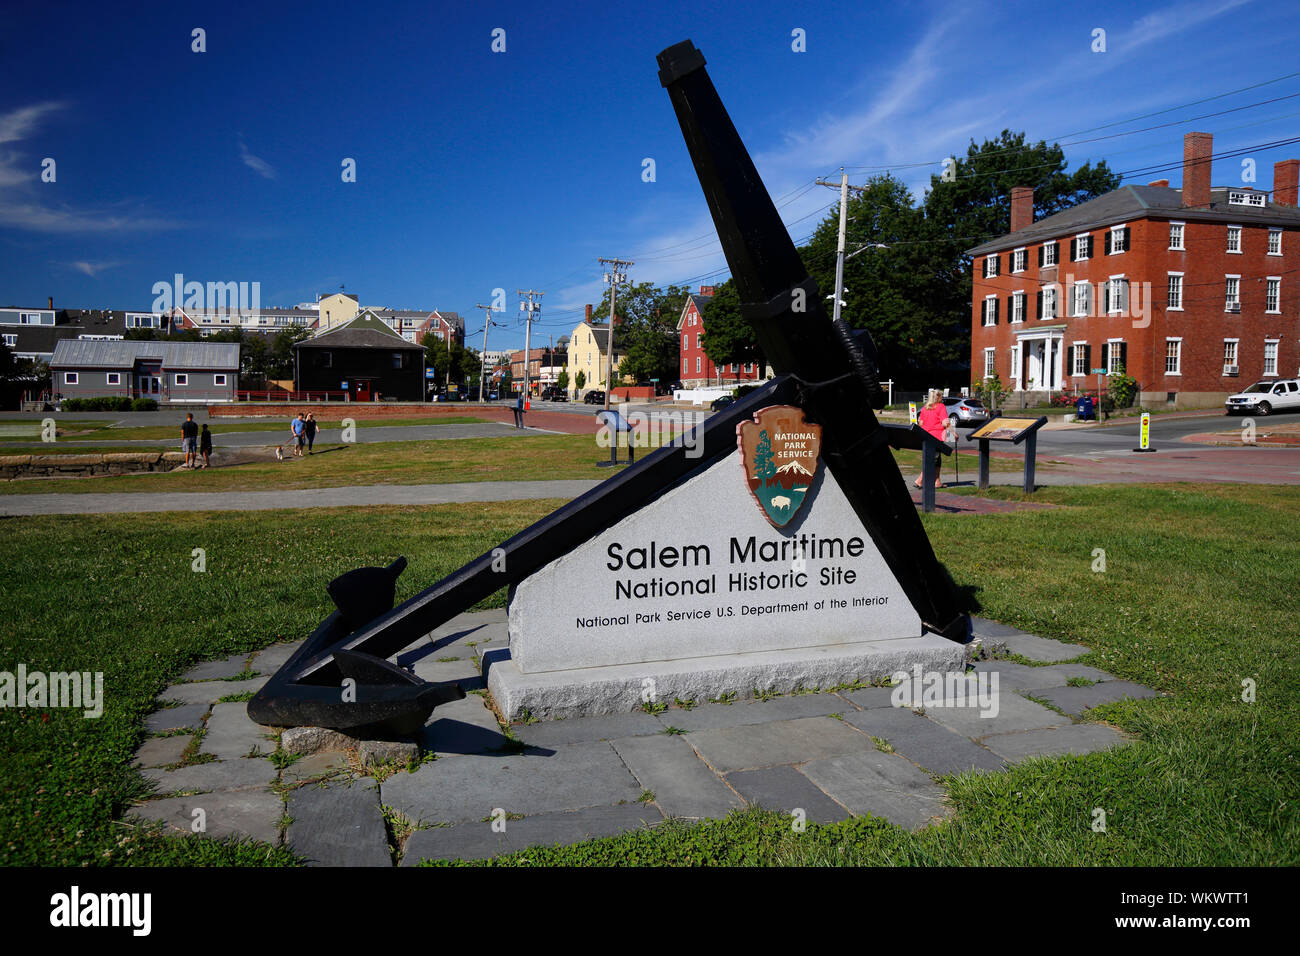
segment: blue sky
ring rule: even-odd
[[[687,3],[457,4],[372,2],[75,4],[8,0],[0,36],[6,78],[0,89],[0,304],[148,309],[153,284],[178,272],[195,281],[260,281],[262,305],[292,305],[344,286],[369,305],[459,310],[474,333],[495,287],[510,293],[491,347],[521,346],[516,288],[546,290],[537,336],[564,335],[602,293],[598,256],[634,258],[631,279],[696,284],[724,279],[726,267],[653,57],[664,47],[689,36],[706,55],[712,77],[796,240],[807,237],[837,196],[811,181],[849,166],[853,183],[889,167],[918,193],[943,158],[1007,127],[1066,145],[1070,163],[1104,158],[1119,171],[1181,160],[1181,136],[1193,128],[1214,132],[1216,153],[1298,135],[1300,97],[1252,105],[1300,93],[1300,76],[1133,122],[1121,122],[1296,72],[1300,20],[1285,2],[1211,0],[1164,4],[924,3]],[[1271,188],[1272,162],[1300,154],[1292,146],[1255,150],[1259,188]],[[1215,164],[1215,185],[1241,182],[1240,158]],[[356,160],[357,182],[340,181],[345,157]],[[195,27],[206,30],[206,53],[190,51]],[[56,182],[39,178],[45,157],[56,160]],[[505,29],[506,52],[491,52],[493,29]],[[791,50],[794,29],[805,31],[806,53]],[[1175,171],[1135,175],[1134,181],[1181,177]],[[1097,28],[1106,30],[1106,52],[1091,50]],[[655,182],[641,180],[645,158],[655,160]]]

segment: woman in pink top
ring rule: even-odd
[[[940,441],[944,440],[948,422],[947,410],[941,399],[941,393],[936,389],[931,389],[927,394],[927,400],[918,417],[920,426],[933,437]],[[934,458],[935,488],[943,488],[942,482],[939,477],[942,457],[941,452],[935,451]],[[914,483],[917,488],[922,488],[922,476],[918,476]]]

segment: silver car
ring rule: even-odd
[[[972,425],[983,424],[991,419],[988,410],[978,399],[955,397],[947,397],[942,400],[949,418],[956,418],[958,423],[962,425]]]

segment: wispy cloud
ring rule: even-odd
[[[71,268],[93,278],[99,273],[122,264],[119,262],[100,262],[76,261],[69,264]]]
[[[276,170],[266,161],[250,153],[241,135],[239,142],[240,157],[244,164],[265,178],[270,179],[276,179]]]
[[[57,183],[41,182],[42,163],[17,148],[0,153],[0,226],[35,232],[54,233],[93,233],[153,230],[175,228],[180,224],[145,213],[134,204],[123,202],[95,208],[76,208],[69,204],[53,201]],[[66,103],[51,101],[22,107],[0,114],[0,143],[20,143],[31,138],[51,115],[67,108]]]

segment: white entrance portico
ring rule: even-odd
[[[1063,337],[1065,325],[1016,332],[1016,345],[1013,349],[1012,377],[1015,381],[1014,391],[1055,391],[1063,388]]]

